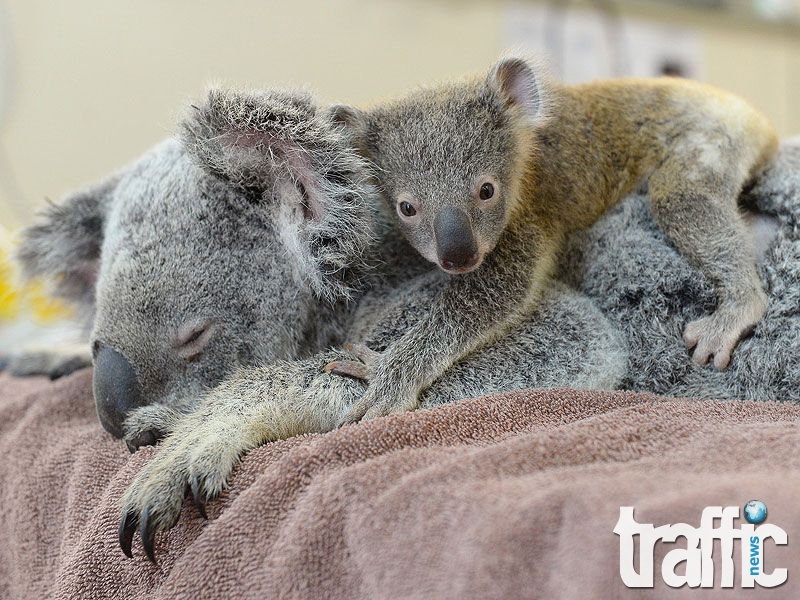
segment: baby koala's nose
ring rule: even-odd
[[[103,427],[116,438],[123,438],[123,424],[128,412],[141,405],[141,391],[135,370],[127,358],[113,348],[99,344],[94,359],[93,387],[97,413]]]
[[[450,271],[466,271],[478,264],[479,254],[476,252],[468,256],[466,254],[453,256],[453,258],[441,258],[441,264],[444,269]]]
[[[437,254],[440,266],[447,271],[465,272],[477,265],[479,260],[478,246],[472,228],[471,222],[467,214],[460,208],[453,206],[446,206],[439,211],[434,220],[433,224],[436,241]]]

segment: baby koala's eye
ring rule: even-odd
[[[495,192],[495,189],[492,183],[486,181],[480,188],[479,192],[479,196],[481,200],[487,200],[493,197]]]
[[[399,210],[402,215],[406,217],[413,217],[417,212],[413,205],[407,201],[403,201],[399,203]]]

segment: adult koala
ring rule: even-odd
[[[103,183],[71,196],[48,211],[42,223],[28,230],[18,254],[27,274],[56,280],[56,294],[78,305],[92,323],[90,343],[94,360],[94,391],[100,423],[113,435],[122,438],[124,417],[133,409],[159,402],[180,411],[237,367],[302,356],[340,340],[349,314],[345,300],[355,293],[366,271],[366,249],[374,238],[371,193],[358,157],[340,152],[338,135],[320,119],[308,97],[276,92],[235,98],[212,92],[207,102],[219,109],[208,118],[260,124],[250,132],[229,127],[227,137],[216,139],[211,132],[226,128],[228,122],[194,118],[184,123],[183,142],[170,138]],[[268,139],[270,159],[248,164],[250,146]],[[225,159],[238,165],[222,174]]]
[[[326,375],[321,368],[333,357],[355,357],[327,352],[302,365],[303,379],[296,379],[298,363],[280,362],[307,358],[347,340],[362,340],[380,350],[409,325],[442,281],[395,232],[369,181],[368,171],[337,124],[307,96],[290,92],[230,93],[215,91],[183,121],[180,139],[167,140],[107,181],[69,198],[28,231],[19,254],[27,273],[57,280],[60,295],[80,304],[92,318],[91,345],[94,361],[94,389],[98,415],[106,430],[135,447],[156,441],[213,386],[237,371],[236,386],[253,378],[279,388],[293,409],[303,397],[287,393],[309,378],[335,391],[337,408],[363,384]],[[505,389],[543,385],[614,387],[623,374],[622,342],[588,300],[558,285],[549,292],[545,310],[500,343],[455,370],[429,393],[429,404]],[[290,431],[331,429],[340,415],[310,400],[302,406],[324,420],[291,425],[297,416],[284,406]],[[222,419],[216,415],[204,427],[222,432]],[[261,436],[259,441],[283,436],[283,432]],[[308,392],[324,404],[332,398]],[[241,371],[249,365],[267,371]]]

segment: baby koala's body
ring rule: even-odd
[[[737,204],[739,193],[764,168],[777,149],[777,136],[767,120],[740,98],[704,85],[680,79],[624,79],[573,86],[554,84],[539,69],[520,58],[501,60],[484,79],[418,91],[406,98],[365,112],[348,107],[334,108],[334,115],[354,133],[354,141],[376,166],[378,185],[396,212],[399,227],[422,255],[454,276],[422,321],[382,354],[371,369],[368,391],[348,421],[416,407],[418,394],[456,361],[502,332],[532,307],[566,234],[594,223],[606,210],[647,181],[653,216],[675,247],[713,283],[719,295],[715,313],[687,325],[683,336],[696,364],[705,365],[713,354],[715,367],[725,368],[738,341],[760,321],[767,304],[757,272],[754,251]],[[365,372],[352,364],[331,364],[333,372],[356,374]]]

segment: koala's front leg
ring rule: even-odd
[[[481,268],[465,275],[451,276],[426,313],[397,341],[373,361],[368,388],[364,395],[341,421],[346,423],[414,409],[419,406],[419,394],[456,362],[471,352],[492,341],[516,323],[538,299],[542,283],[551,269],[559,237],[528,222],[508,229]]]
[[[329,431],[335,427],[343,412],[363,393],[364,384],[352,379],[333,376],[323,372],[324,365],[336,359],[350,359],[347,355],[329,352],[307,360],[243,370],[213,390],[205,397],[196,411],[183,416],[174,423],[174,429],[163,441],[156,454],[131,483],[122,500],[119,541],[124,553],[130,558],[135,531],[139,531],[143,547],[149,559],[155,561],[155,533],[171,528],[177,521],[186,491],[190,490],[201,514],[205,515],[205,503],[221,492],[231,472],[243,454],[263,443],[304,433]]]

